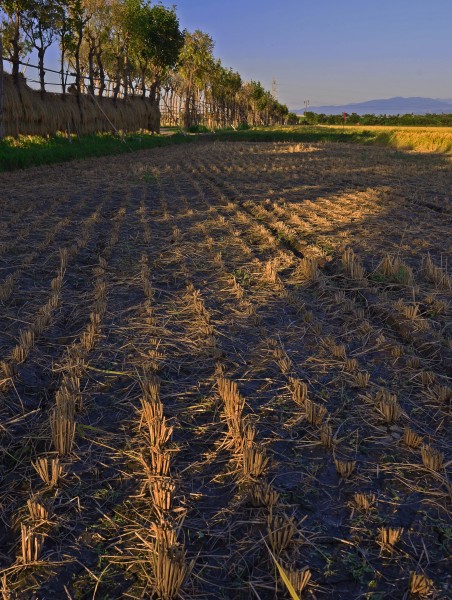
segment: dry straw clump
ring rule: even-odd
[[[317,259],[308,257],[303,257],[299,262],[294,274],[296,280],[300,279],[302,282],[311,283],[316,283],[320,278],[320,272],[318,267],[318,263]]]
[[[418,304],[412,304],[406,305],[401,298],[395,303],[395,307],[401,314],[405,318],[410,321],[416,321],[420,316],[420,308]]]
[[[174,495],[176,487],[174,483],[169,478],[150,476],[149,479],[149,490],[154,504],[160,511],[169,511],[173,508]]]
[[[296,404],[300,406],[304,406],[308,395],[308,387],[306,383],[294,378],[290,378],[290,385],[292,389],[292,397]]]
[[[405,426],[404,431],[403,437],[402,439],[404,444],[411,448],[416,449],[420,447],[423,441],[423,437],[418,434],[412,430],[409,426]]]
[[[435,284],[439,288],[443,289],[447,291],[452,291],[452,277],[448,275],[446,270],[442,268],[435,265],[430,255],[426,255],[428,256],[423,257],[421,269],[422,273],[426,279]]]
[[[359,372],[354,374],[353,379],[354,385],[355,385],[359,388],[366,388],[368,385],[370,381],[370,374],[366,371],[361,371]]]
[[[399,257],[386,254],[377,268],[377,272],[379,273],[389,280],[404,285],[411,285],[414,283],[414,279],[412,269],[403,262]]]
[[[354,497],[354,501],[357,508],[362,511],[367,512],[373,508],[376,503],[376,498],[375,494],[371,493],[355,493]]]
[[[444,454],[434,448],[430,444],[426,444],[421,446],[421,453],[422,461],[425,467],[434,471],[441,471],[444,466]]]
[[[242,452],[243,460],[243,473],[246,478],[252,478],[252,479],[261,477],[265,472],[269,463],[269,458],[266,454],[265,448],[257,444],[252,444],[251,446],[243,448]]]
[[[377,541],[380,546],[382,550],[388,551],[392,551],[394,547],[400,540],[402,536],[404,529],[401,527],[383,527],[379,529]]]
[[[270,508],[277,505],[279,501],[279,494],[267,481],[263,480],[254,483],[251,487],[249,491],[249,495],[251,503],[254,507],[259,508],[261,507]]]
[[[267,534],[270,546],[274,553],[277,555],[281,554],[289,545],[294,539],[297,532],[297,528],[293,517],[289,517],[284,514],[280,515],[270,510],[267,522]]]
[[[452,388],[444,385],[435,385],[428,389],[427,390],[426,394],[433,400],[440,403],[444,403],[449,402],[452,398]]]
[[[305,409],[306,418],[309,423],[313,425],[320,426],[324,420],[328,413],[327,409],[322,405],[320,405],[307,398],[304,405]]]
[[[352,248],[346,248],[343,253],[341,259],[342,265],[346,273],[354,280],[364,282],[366,274],[364,269],[361,265]]]
[[[188,561],[184,547],[177,543],[177,531],[163,522],[153,524],[152,529],[154,537],[154,542],[149,546],[150,562],[152,569],[152,582],[155,594],[162,600],[173,600],[180,597],[180,593],[183,586],[193,569],[194,565],[194,561]]]
[[[331,425],[328,423],[322,423],[320,430],[320,437],[322,445],[326,448],[331,449],[334,445],[335,441],[333,437],[333,433]]]
[[[349,373],[353,373],[357,371],[359,367],[358,361],[355,359],[354,359],[349,358],[345,359],[343,367],[344,371]]]
[[[75,411],[75,405],[73,397],[67,393],[60,393],[56,395],[56,404],[50,414],[50,423],[54,446],[60,456],[65,456],[71,453],[76,430]]]
[[[147,427],[148,437],[148,442],[151,449],[160,450],[164,447],[171,438],[173,431],[173,427],[168,425],[166,419],[163,415],[163,405],[160,399],[159,393],[160,387],[160,381],[156,376],[143,381],[143,395],[141,398],[141,424],[145,423]]]
[[[311,579],[311,571],[307,566],[302,569],[288,569],[287,576],[294,589],[297,594],[301,595],[308,585]]]
[[[346,359],[346,347],[342,344],[338,344],[330,337],[325,337],[322,341],[324,347],[327,352],[332,355],[335,359],[343,361],[347,360]]]
[[[40,457],[34,462],[32,464],[37,473],[45,484],[50,487],[56,487],[63,474],[63,466],[61,465],[59,457],[55,457],[50,459],[46,457]]]
[[[223,401],[225,417],[228,425],[230,435],[234,438],[241,437],[241,418],[243,409],[245,404],[245,400],[240,393],[237,384],[233,381],[222,377],[218,379],[218,391]]]
[[[21,551],[20,560],[26,565],[38,561],[40,556],[42,547],[44,540],[44,535],[36,530],[33,526],[29,526],[21,522]]]
[[[338,473],[341,477],[345,479],[351,476],[355,470],[356,466],[356,460],[341,460],[334,458],[336,469]]]
[[[423,598],[427,597],[431,595],[433,590],[433,581],[427,578],[424,574],[415,572],[411,572],[409,580],[408,590],[410,594]]]
[[[428,387],[432,385],[435,381],[436,379],[436,375],[432,371],[422,370],[417,376],[421,383],[424,387]]]
[[[38,525],[44,522],[48,521],[52,514],[53,509],[52,504],[48,501],[44,500],[41,496],[36,495],[27,500],[27,506],[30,514],[30,518],[35,525]]]
[[[392,424],[396,422],[400,417],[402,413],[400,406],[397,400],[397,396],[385,390],[381,390],[377,395],[376,402],[377,400],[377,410],[382,416],[384,420],[387,424]]]
[[[167,477],[169,474],[170,470],[171,452],[168,450],[161,450],[155,447],[150,449],[151,465],[151,471],[154,476]]]

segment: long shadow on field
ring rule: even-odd
[[[331,144],[312,149],[296,148],[293,152],[260,150],[258,144],[243,169],[236,169],[236,156],[232,155],[231,162],[220,165],[225,175],[222,183],[217,176],[215,181],[232,199],[241,201],[249,199],[272,210],[271,201],[287,207],[286,216],[278,215],[292,226],[291,217],[299,211],[299,216],[306,221],[309,231],[300,227],[300,235],[310,242],[320,238],[323,245],[335,247],[334,240],[341,240],[363,252],[362,260],[371,264],[374,252],[379,260],[384,252],[398,252],[416,267],[420,266],[420,255],[429,252],[440,264],[442,255],[452,252],[449,217],[452,206],[450,192],[452,177],[449,160],[444,157],[401,152],[384,148]]]

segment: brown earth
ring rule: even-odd
[[[449,425],[452,394],[451,245],[450,161],[443,158],[406,154],[382,148],[327,144],[199,143],[1,175],[0,269],[1,331],[0,415],[1,419],[0,558],[3,598],[166,598],[164,568],[181,575],[183,598],[288,598],[271,553],[286,572],[307,583],[302,597],[350,599],[365,598],[452,597],[448,561],[452,544]],[[45,483],[32,464],[58,459],[62,473],[54,485]],[[164,412],[146,421],[142,407]],[[158,442],[150,439],[160,426]]]

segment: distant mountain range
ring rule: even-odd
[[[452,114],[452,100],[447,100],[418,97],[395,97],[387,99],[379,99],[362,102],[343,105],[309,106],[309,111],[321,114],[339,114],[343,112],[352,113],[356,113],[360,115],[369,114],[379,115],[384,114],[388,115],[407,114],[411,113],[419,115],[430,113],[442,114],[440,113]],[[293,111],[297,114],[304,114],[304,108]]]

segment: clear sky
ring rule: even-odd
[[[452,99],[452,0],[174,0],[182,27],[190,30],[201,29],[211,35],[215,42],[215,55],[220,58],[225,66],[237,70],[245,80],[260,80],[267,89],[271,89],[272,79],[276,79],[279,100],[293,109],[303,108],[303,100],[310,100],[310,105],[337,104],[398,96],[421,96]],[[57,66],[57,48],[51,48],[49,66]],[[172,6],[172,0],[163,0],[163,5]]]
[[[215,53],[225,65],[239,71],[243,78],[259,80],[270,90],[272,78],[276,79],[279,99],[293,109],[302,108],[304,100],[309,99],[312,105],[344,103],[396,96],[423,96],[437,98],[452,98],[452,0],[174,0],[182,27],[192,30],[199,28],[211,34],[215,42]]]

